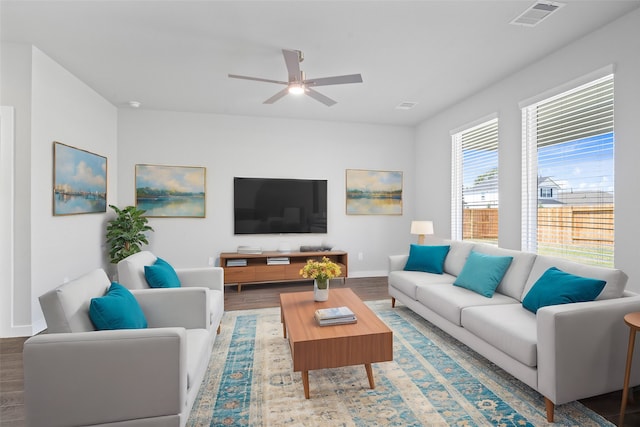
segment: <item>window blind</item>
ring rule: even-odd
[[[609,75],[526,107],[522,109],[523,132],[522,215],[522,249],[528,251],[564,257],[588,264],[613,266],[614,228],[614,169],[613,165],[614,145],[614,75]]]
[[[480,124],[453,134],[452,139],[452,238],[497,243],[498,235],[498,207],[499,203],[498,190],[498,119],[494,118]]]
[[[462,225],[463,221],[462,214],[462,166],[462,133],[457,133],[452,136],[452,172],[451,209],[451,238],[454,240],[462,240]]]

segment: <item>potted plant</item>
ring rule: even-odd
[[[116,218],[110,220],[107,226],[106,240],[109,247],[109,254],[110,262],[114,264],[131,255],[141,251],[141,245],[149,243],[145,234],[148,231],[155,231],[147,224],[148,218],[141,216],[146,212],[134,206],[127,206],[123,210],[113,205],[108,205],[116,212]]]

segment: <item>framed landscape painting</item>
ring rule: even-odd
[[[53,148],[53,216],[106,212],[107,188],[107,158],[93,153],[54,141]]]
[[[384,171],[366,170],[346,169],[346,213],[349,215],[402,215],[402,196],[403,176],[402,172],[396,171]]]
[[[146,211],[144,216],[151,217],[182,217],[205,218],[205,196],[206,168],[202,167],[178,166],[170,166],[138,164],[135,168],[136,207]]]

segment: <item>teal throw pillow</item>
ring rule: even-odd
[[[90,318],[97,330],[132,329],[138,329],[147,328],[147,322],[143,312],[137,301],[128,289],[121,285],[114,282],[104,296],[91,299],[89,311]]]
[[[538,309],[546,306],[579,302],[586,302],[595,300],[601,292],[606,284],[606,281],[597,279],[583,277],[564,272],[555,267],[551,267],[538,279],[526,295],[522,302],[523,307],[536,314]]]
[[[444,261],[450,249],[450,246],[430,246],[411,244],[410,249],[409,257],[404,268],[405,271],[419,271],[438,274],[443,274],[443,269]]]
[[[473,291],[488,298],[492,297],[496,289],[504,276],[512,261],[513,257],[509,256],[495,256],[471,251],[462,270],[453,284]]]
[[[182,286],[176,272],[172,266],[164,260],[158,257],[153,266],[144,266],[145,277],[150,287],[155,288],[176,288]]]

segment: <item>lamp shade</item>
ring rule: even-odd
[[[422,235],[430,235],[434,233],[433,225],[433,221],[412,221],[411,226],[411,234]]]

